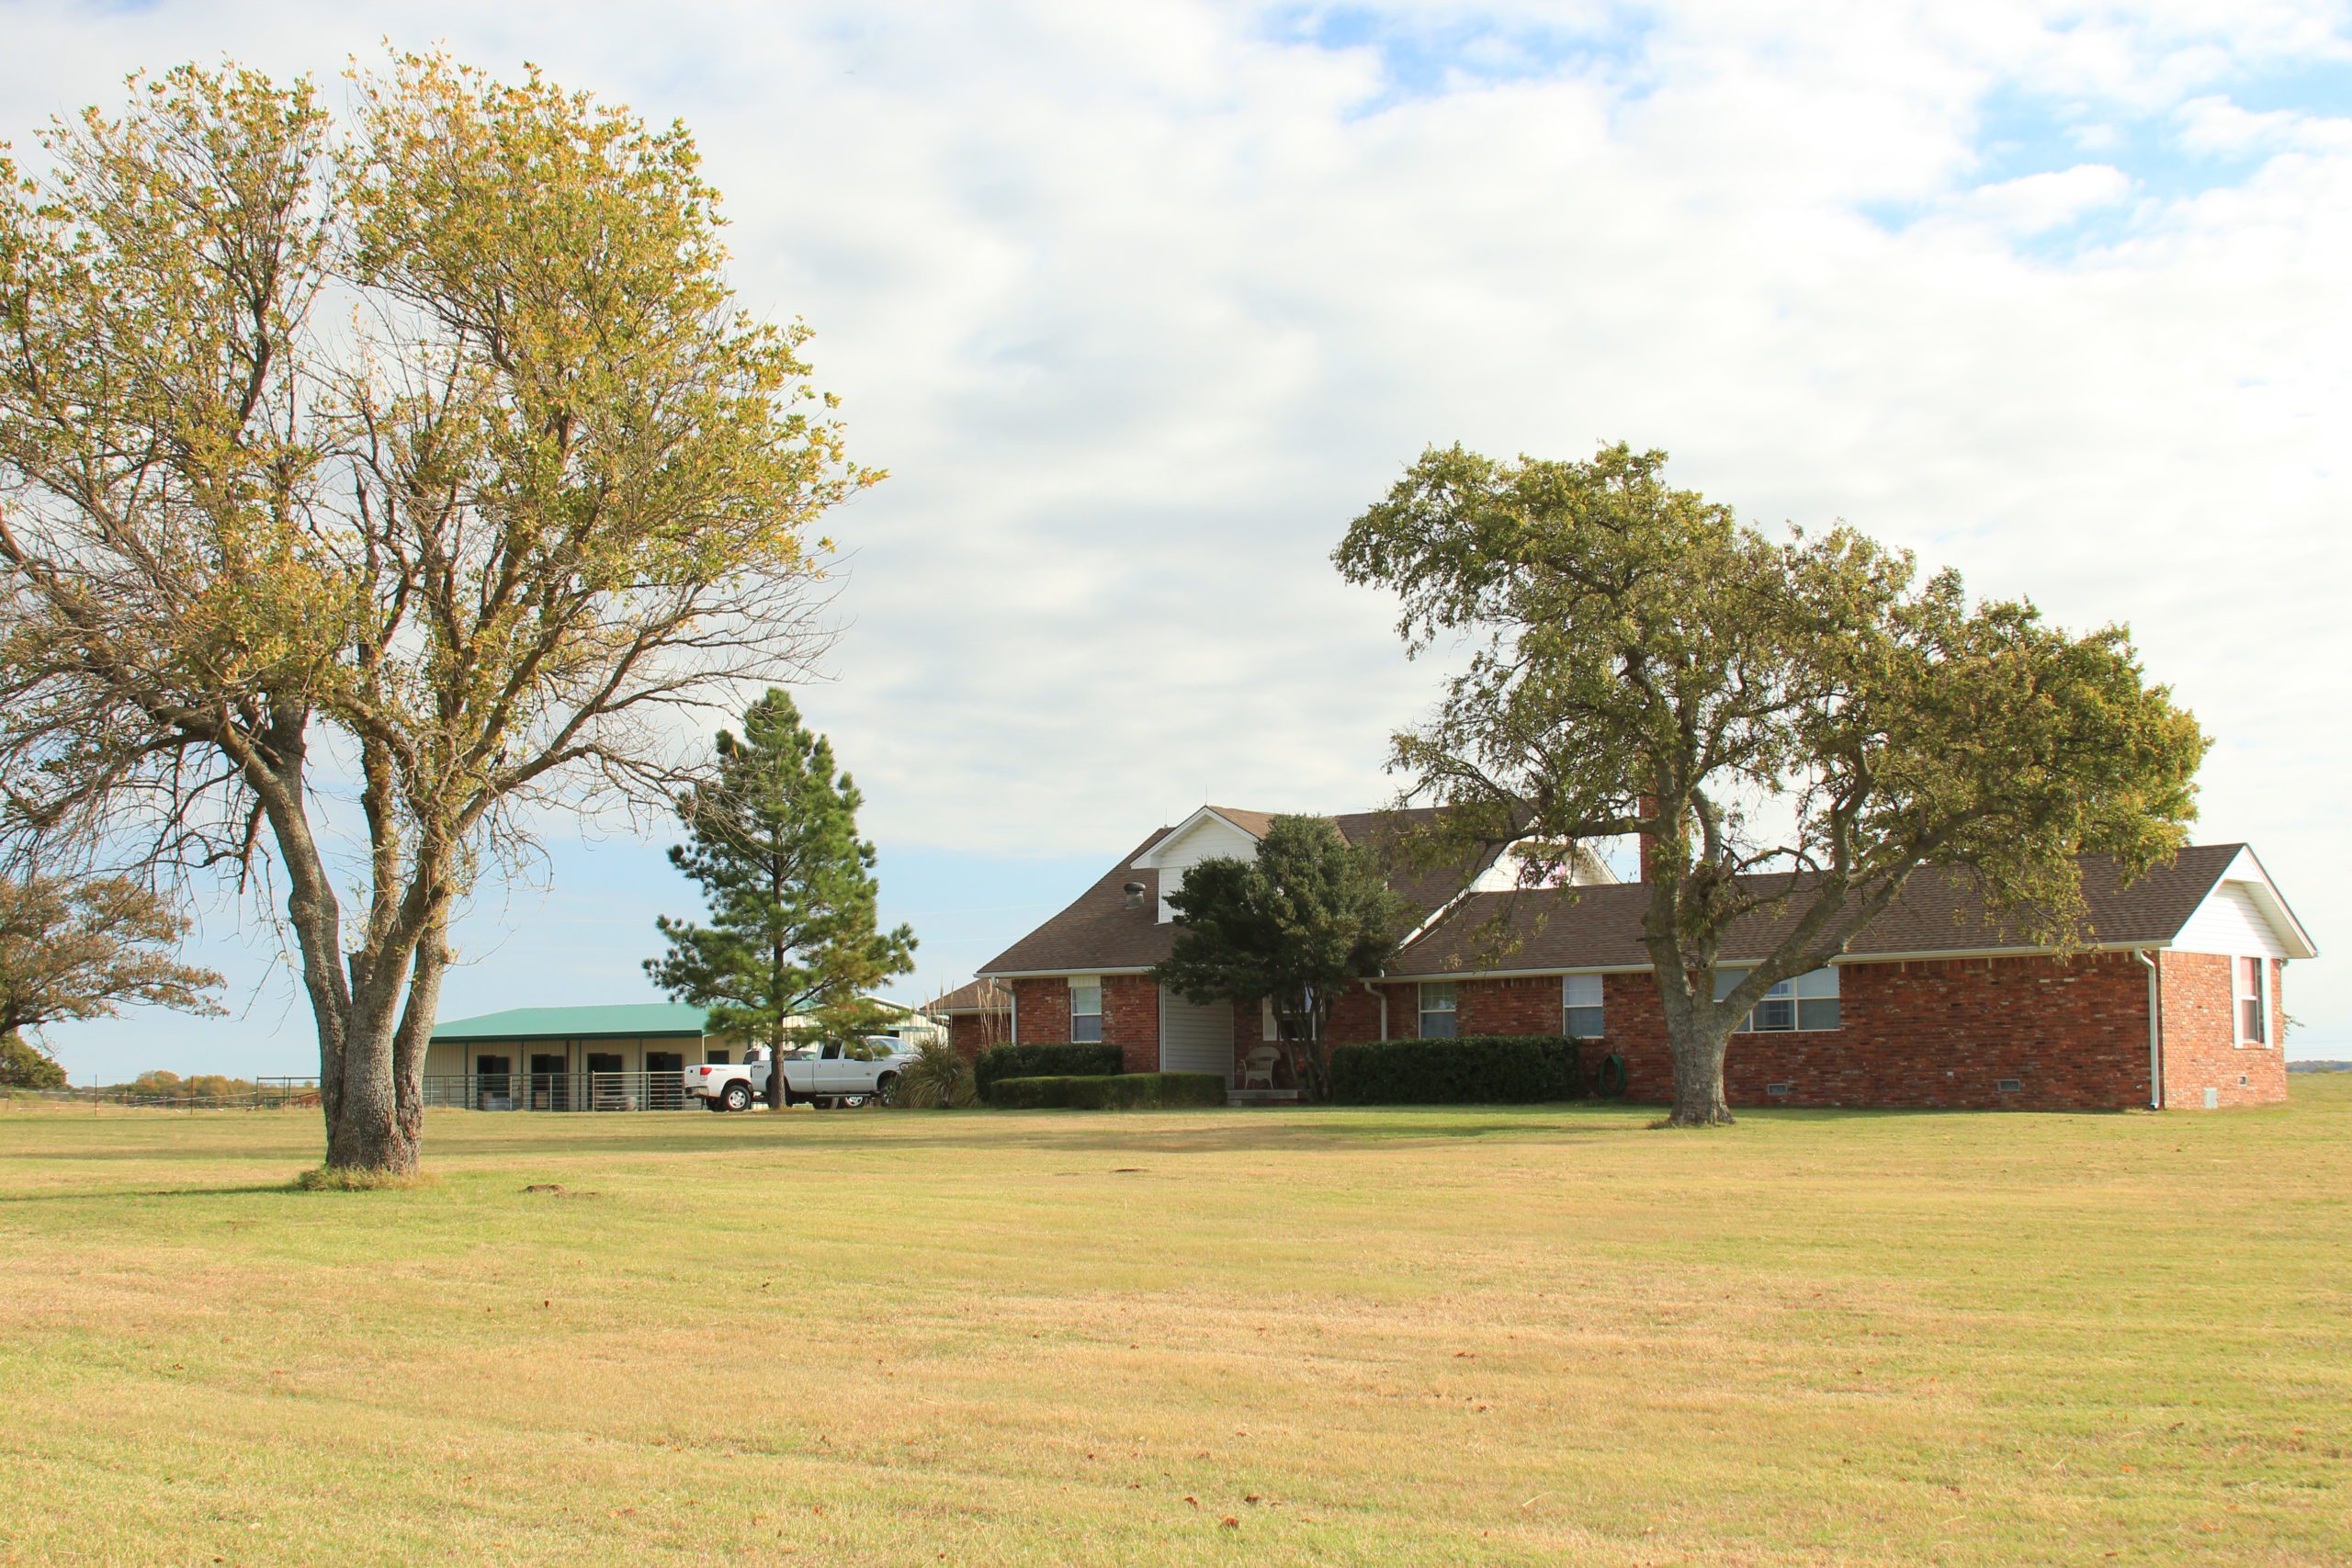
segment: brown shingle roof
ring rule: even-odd
[[[1010,1011],[1011,992],[994,980],[978,979],[952,990],[925,1005],[922,1010],[933,1015],[959,1012]]]
[[[1148,968],[1169,957],[1177,927],[1158,920],[1159,871],[1130,869],[1132,863],[1173,830],[1163,826],[1129,852],[1074,902],[979,969],[981,974],[1057,974]],[[1490,854],[1467,866],[1439,866],[1399,873],[1391,884],[1412,908],[1418,922],[1453,897],[1491,858]],[[1393,811],[1342,814],[1331,818],[1347,842],[1389,849],[1400,834],[1428,824],[1441,808],[1424,807]],[[1262,837],[1276,815],[1214,806],[1215,811],[1254,837]],[[1137,908],[1128,908],[1123,887],[1130,881],[1144,885]]]
[[[1648,885],[1634,883],[1563,890],[1473,894],[1400,953],[1388,973],[1408,975],[1647,966],[1650,957],[1642,943],[1642,922],[1649,897]],[[2112,945],[2163,942],[2174,937],[2242,849],[2242,845],[2191,845],[2127,886],[2110,860],[2087,856],[2081,864],[2090,942]],[[1901,896],[1849,945],[1851,956],[1973,952],[2036,946],[2013,925],[1990,916],[1965,873],[1929,868],[1912,876]],[[1799,914],[1791,909],[1758,911],[1735,925],[1723,942],[1722,957],[1734,962],[1763,956]],[[1786,886],[1788,877],[1768,879]]]

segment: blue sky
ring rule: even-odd
[[[534,59],[562,81],[690,124],[728,200],[737,287],[754,310],[810,322],[819,382],[842,394],[854,451],[894,477],[842,513],[844,630],[825,679],[797,694],[865,789],[888,919],[912,921],[923,944],[908,996],[956,981],[1072,895],[1147,830],[1209,800],[1275,809],[1353,809],[1387,797],[1384,738],[1431,700],[1435,671],[1401,659],[1384,602],[1337,582],[1330,545],[1425,443],[1574,457],[1618,437],[1673,452],[1676,475],[1762,522],[1847,520],[2077,626],[2129,620],[2149,663],[2214,733],[2199,837],[2254,841],[2325,951],[2352,925],[2352,835],[2334,806],[2352,750],[2333,715],[2352,654],[2341,433],[2352,416],[2352,28],[2341,5],[2266,0],[1926,6],[1082,4],[509,6],[160,2],[129,11],[51,3],[1,6],[0,133],[20,145],[47,116],[116,96],[125,71],[227,52],[273,71],[329,76],[386,36],[511,71]],[[460,931],[449,1014],[538,1002],[644,999],[653,915],[692,907],[652,838],[550,838],[544,886],[485,889]],[[229,1019],[143,1016],[58,1030],[51,1042],[80,1077],[150,1067],[303,1071],[309,1029],[251,912],[213,905],[198,947],[235,979]],[[2352,1055],[2352,983],[2325,957],[2290,976],[2296,1054]]]

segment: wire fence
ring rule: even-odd
[[[248,1088],[219,1092],[156,1094],[121,1086],[17,1090],[0,1100],[0,1104],[28,1099],[39,1103],[69,1107],[198,1110],[239,1109],[254,1110],[317,1109],[320,1104],[318,1079],[313,1077],[268,1077],[254,1081]]]

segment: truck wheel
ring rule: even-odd
[[[894,1103],[899,1077],[896,1073],[885,1073],[878,1079],[870,1102],[888,1107]]]
[[[752,1100],[750,1085],[741,1080],[736,1080],[728,1085],[723,1095],[724,1109],[729,1111],[744,1111],[750,1108]]]

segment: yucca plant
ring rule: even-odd
[[[902,1067],[892,1104],[897,1107],[919,1109],[969,1108],[979,1103],[972,1064],[944,1041],[931,1041],[919,1047],[916,1055]]]

